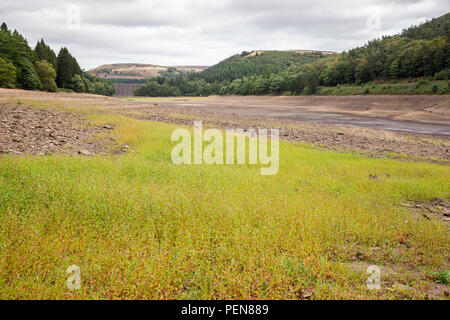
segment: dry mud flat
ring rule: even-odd
[[[47,138],[56,135],[44,130],[68,130],[68,122],[74,131],[63,135],[71,143],[60,142],[50,147],[50,152],[72,145],[69,150],[85,149],[93,153],[101,152],[103,142],[91,138],[104,127],[79,130],[80,115],[66,115],[57,117],[57,121],[47,121],[45,115],[37,113],[47,112],[41,108],[78,108],[92,107],[99,112],[115,113],[139,119],[164,122],[192,126],[194,120],[203,120],[205,127],[254,129],[263,128],[279,128],[281,138],[286,140],[309,143],[321,148],[340,151],[354,151],[381,157],[397,154],[445,163],[450,162],[450,136],[434,135],[376,129],[345,124],[304,121],[283,117],[269,116],[273,108],[310,112],[314,109],[316,114],[323,112],[343,113],[358,116],[364,113],[364,117],[380,118],[395,122],[399,119],[414,121],[418,125],[437,125],[446,128],[450,128],[450,113],[449,96],[366,96],[334,97],[223,97],[160,99],[145,101],[128,101],[117,98],[75,93],[53,93],[0,89],[0,108],[3,109],[0,123],[0,150],[7,152],[14,150],[21,152],[39,153],[45,151],[43,145],[48,147]],[[34,125],[35,131],[27,132],[19,121],[15,127],[11,127],[17,120],[11,112],[16,113],[22,109],[22,115],[32,114],[29,127]],[[53,123],[55,127],[37,131],[36,126],[48,124]],[[25,108],[27,104],[39,103],[41,109]],[[39,143],[26,138],[31,134]],[[69,140],[78,135],[81,139]],[[18,137],[23,141],[16,142]],[[14,105],[15,111],[11,111]]]
[[[95,126],[89,126],[85,119],[80,115],[68,112],[58,112],[38,109],[15,105],[6,104],[0,106],[0,153],[6,153],[19,154],[26,153],[40,155],[59,153],[79,153],[85,155],[92,155],[107,149],[110,143],[109,139],[103,138],[104,139],[95,138],[97,134],[108,129]]]
[[[220,111],[227,111],[232,110],[239,114],[250,114],[269,115],[273,112],[278,113],[285,112],[287,117],[297,120],[289,114],[296,111],[302,112],[333,113],[376,118],[382,118],[387,120],[406,121],[416,121],[422,123],[426,123],[450,125],[450,95],[373,95],[361,96],[355,95],[353,96],[212,96],[207,99],[194,101],[182,100],[172,102],[172,104],[189,106],[201,109]]]

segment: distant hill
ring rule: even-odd
[[[294,66],[299,66],[304,64],[313,62],[317,60],[337,53],[329,51],[299,50],[278,51],[270,50],[254,50],[253,52],[245,51],[240,54],[234,55],[199,73],[199,76],[208,82],[213,82],[232,81],[239,78],[255,75],[260,75],[266,73],[277,73],[284,70],[289,67]]]
[[[199,72],[205,70],[208,66],[162,66],[149,64],[127,63],[118,63],[116,64],[108,64],[97,67],[89,71],[90,74],[106,79],[144,79],[164,75],[174,75],[182,73],[195,72]]]

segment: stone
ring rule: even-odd
[[[78,155],[79,154],[87,156],[89,156],[93,154],[87,150],[83,149],[82,149],[78,151]]]

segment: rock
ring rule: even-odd
[[[109,125],[104,125],[103,128],[111,130],[112,129],[114,129],[114,127]]]
[[[82,149],[78,151],[78,155],[79,154],[87,156],[89,156],[93,154],[87,150],[83,149]]]

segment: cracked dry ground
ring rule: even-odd
[[[24,153],[40,155],[59,153],[67,153],[71,154],[76,153],[87,155],[103,153],[108,150],[113,138],[100,138],[96,137],[97,134],[109,129],[102,127],[94,126],[90,126],[83,116],[75,113],[44,110],[10,104],[0,105],[0,153],[20,154]]]

